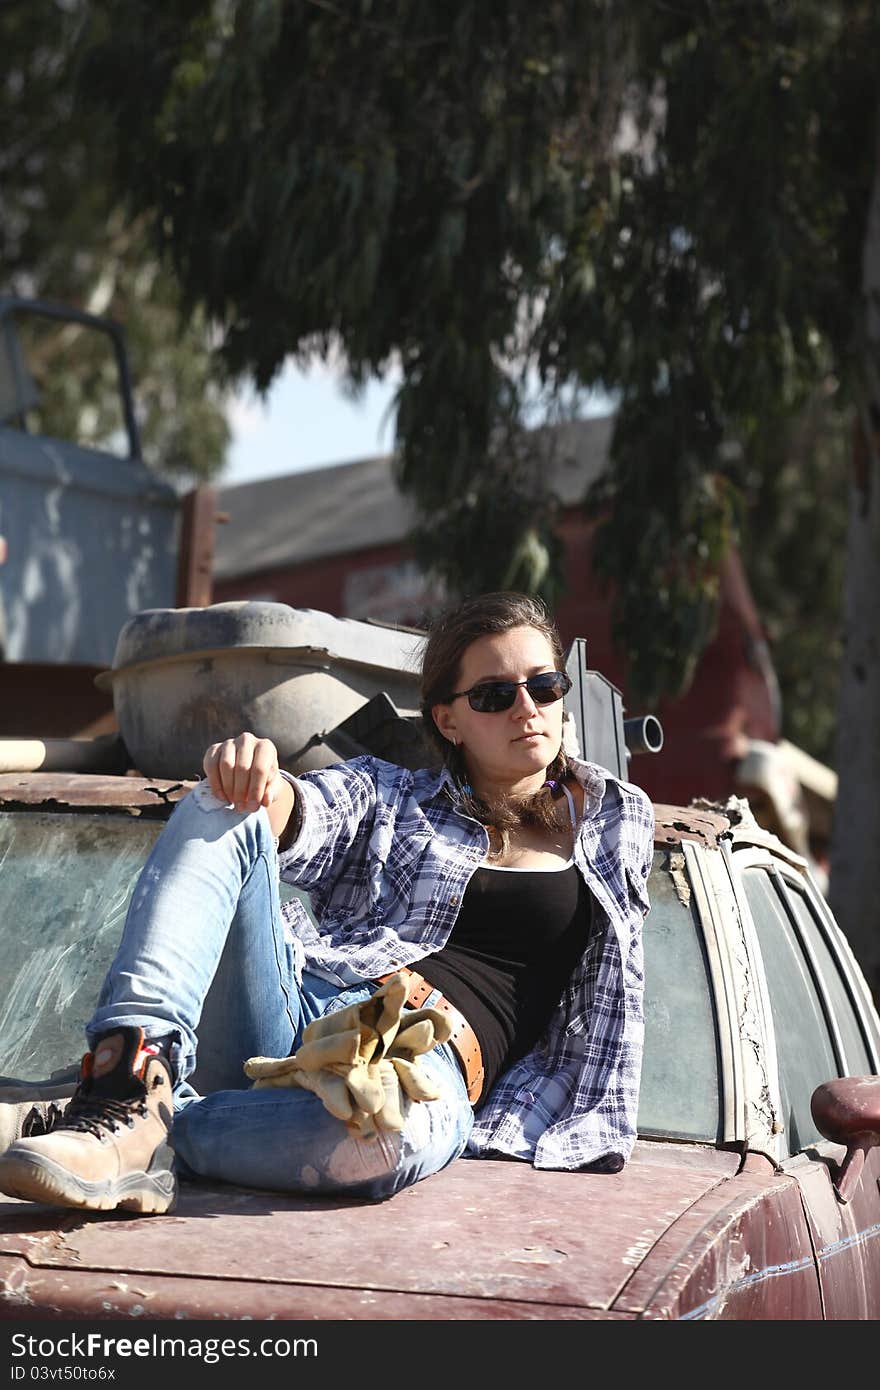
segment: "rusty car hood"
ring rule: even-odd
[[[665,1233],[700,1198],[729,1179],[737,1169],[737,1156],[694,1148],[640,1145],[633,1161],[618,1175],[538,1171],[516,1160],[462,1160],[383,1203],[307,1200],[229,1187],[184,1184],[176,1211],[165,1217],[99,1216],[0,1199],[0,1288],[4,1317],[291,1318],[313,1319],[574,1318],[613,1316],[612,1304]]]

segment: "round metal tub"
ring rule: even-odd
[[[112,669],[95,678],[101,688],[111,688],[119,729],[135,768],[147,777],[181,778],[201,775],[203,753],[210,743],[248,731],[275,742],[282,766],[295,773],[339,760],[319,739],[383,689],[400,709],[414,710],[418,704],[420,656],[423,638],[412,633],[271,602],[241,601],[188,609],[151,609],[136,614],[119,632]]]

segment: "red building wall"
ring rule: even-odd
[[[775,687],[760,621],[737,553],[729,553],[721,577],[721,603],[717,633],[699,663],[691,687],[683,697],[650,710],[629,706],[626,669],[611,640],[611,600],[599,587],[591,568],[591,528],[579,516],[569,515],[562,528],[566,546],[566,595],[557,606],[556,618],[565,643],[577,636],[586,637],[588,662],[622,691],[626,717],[656,713],[664,729],[664,747],[659,754],[639,755],[631,761],[631,775],[657,802],[687,804],[693,797],[724,798],[735,791],[733,771],[750,738],[776,741],[780,732]]]

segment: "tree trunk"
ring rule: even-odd
[[[880,1007],[880,132],[878,128],[878,151],[863,254],[863,300],[859,335],[865,365],[863,406],[858,417],[849,513],[846,586],[844,604],[844,647],[837,734],[837,765],[839,781],[831,854],[830,903],[863,969],[876,1002]]]

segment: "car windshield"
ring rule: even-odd
[[[128,900],[140,869],[160,829],[160,823],[124,815],[82,815],[29,812],[0,815],[0,955],[3,993],[0,997],[0,1070],[5,1076],[37,1081],[78,1061],[85,1048],[83,1029],[93,1010],[100,986],[122,932]]]
[[[45,812],[8,812],[0,817],[0,922],[3,995],[0,1007],[0,1074],[37,1081],[76,1063],[85,1048],[83,1032],[123,927],[127,902],[139,872],[162,823],[114,814],[64,814]],[[652,907],[645,928],[646,988],[646,1042],[639,1116],[641,1134],[715,1143],[719,1124],[718,1052],[710,988],[699,927],[680,853],[657,852],[649,886]],[[282,883],[284,898],[297,891]]]

